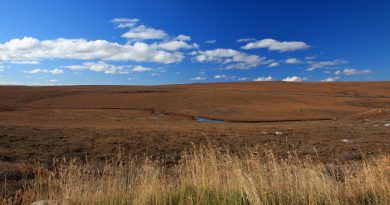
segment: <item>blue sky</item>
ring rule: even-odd
[[[139,1],[97,0],[93,1],[57,0],[1,0],[0,5],[0,84],[50,85],[95,84],[147,85],[162,84],[239,81],[381,81],[390,79],[390,2],[385,0],[369,1],[274,1],[191,1],[181,0]]]

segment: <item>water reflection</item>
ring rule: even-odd
[[[226,121],[220,120],[215,120],[202,117],[195,117],[195,120],[199,121],[197,122],[208,123],[221,123]]]

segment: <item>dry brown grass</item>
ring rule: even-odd
[[[147,159],[122,159],[120,155],[117,160],[98,165],[94,163],[87,163],[76,160],[58,162],[55,170],[51,172],[44,170],[37,171],[36,178],[10,203],[18,201],[24,205],[40,199],[50,199],[53,204],[203,204],[331,204],[390,204],[390,158],[384,156],[341,165],[335,165],[325,164],[291,155],[288,159],[279,159],[271,153],[258,154],[258,152],[249,149],[239,154],[233,154],[225,150],[212,146],[204,146],[182,154],[182,158],[178,164],[173,166],[164,166],[164,160],[154,161]]]

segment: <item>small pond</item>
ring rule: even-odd
[[[197,117],[194,117],[196,121],[204,123],[221,123],[226,121],[220,120],[215,120],[202,117],[195,116]]]

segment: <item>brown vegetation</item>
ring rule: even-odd
[[[313,160],[300,158],[295,155],[289,155],[287,159],[279,159],[271,152],[260,153],[255,149],[245,149],[239,154],[232,154],[227,150],[212,146],[201,147],[182,154],[182,158],[176,166],[168,167],[164,165],[164,160],[152,161],[148,158],[123,160],[120,155],[116,160],[99,164],[88,162],[83,164],[78,160],[64,161],[60,159],[54,171],[39,170],[34,180],[26,184],[26,188],[14,198],[9,199],[8,203],[17,203],[28,204],[37,200],[49,200],[51,204],[184,204],[289,204],[293,205],[314,204],[366,204],[386,205],[390,203],[390,158],[383,156],[369,159],[359,162],[352,162],[341,165],[324,164]]]
[[[247,149],[270,150],[278,160],[289,159],[289,153],[294,153],[298,159],[314,159],[319,162],[309,166],[316,171],[318,167],[326,165],[320,163],[347,164],[351,170],[356,170],[369,162],[353,162],[361,161],[365,158],[375,158],[390,153],[390,82],[293,83],[273,82],[249,82],[245,83],[230,83],[156,86],[80,86],[52,87],[0,86],[0,184],[6,185],[8,191],[2,191],[2,196],[14,196],[23,185],[21,176],[25,171],[31,179],[35,177],[32,173],[33,166],[26,170],[19,171],[20,164],[39,164],[44,170],[56,168],[52,162],[53,158],[87,158],[96,162],[108,160],[116,157],[119,149],[129,155],[133,159],[148,156],[157,172],[176,165],[174,170],[180,170],[177,164],[183,158],[182,153],[193,146],[211,143],[217,147],[225,147],[233,155],[238,155]],[[170,197],[179,190],[186,189],[181,182],[174,182],[166,194]],[[226,121],[222,123],[203,123],[195,121],[195,116]],[[77,169],[89,169],[91,165],[83,165],[79,162]],[[164,158],[164,166],[157,165],[154,160]],[[114,169],[124,169],[113,164],[109,164]],[[181,177],[170,172],[168,176]],[[42,196],[32,195],[31,200]],[[45,182],[42,177],[35,180]],[[126,158],[123,163],[129,163]],[[125,199],[130,201],[136,198]],[[378,162],[374,160],[368,163]]]
[[[230,147],[233,151],[245,147],[259,146],[266,150],[271,150],[279,156],[285,156],[287,151],[293,151],[302,156],[320,157],[324,161],[361,159],[361,153],[372,155],[390,152],[390,127],[383,126],[390,121],[390,82],[293,83],[273,82],[248,82],[246,83],[229,83],[155,86],[79,86],[57,87],[0,87],[0,161],[16,162],[38,160],[49,164],[54,157],[81,157],[86,156],[101,159],[113,157],[120,146],[128,153],[134,155],[146,155],[157,157],[169,155],[173,160],[177,159],[183,150],[194,144],[202,144],[210,142],[217,145]],[[193,119],[197,116],[228,121],[225,123],[200,123]],[[280,131],[283,135],[274,135]]]

